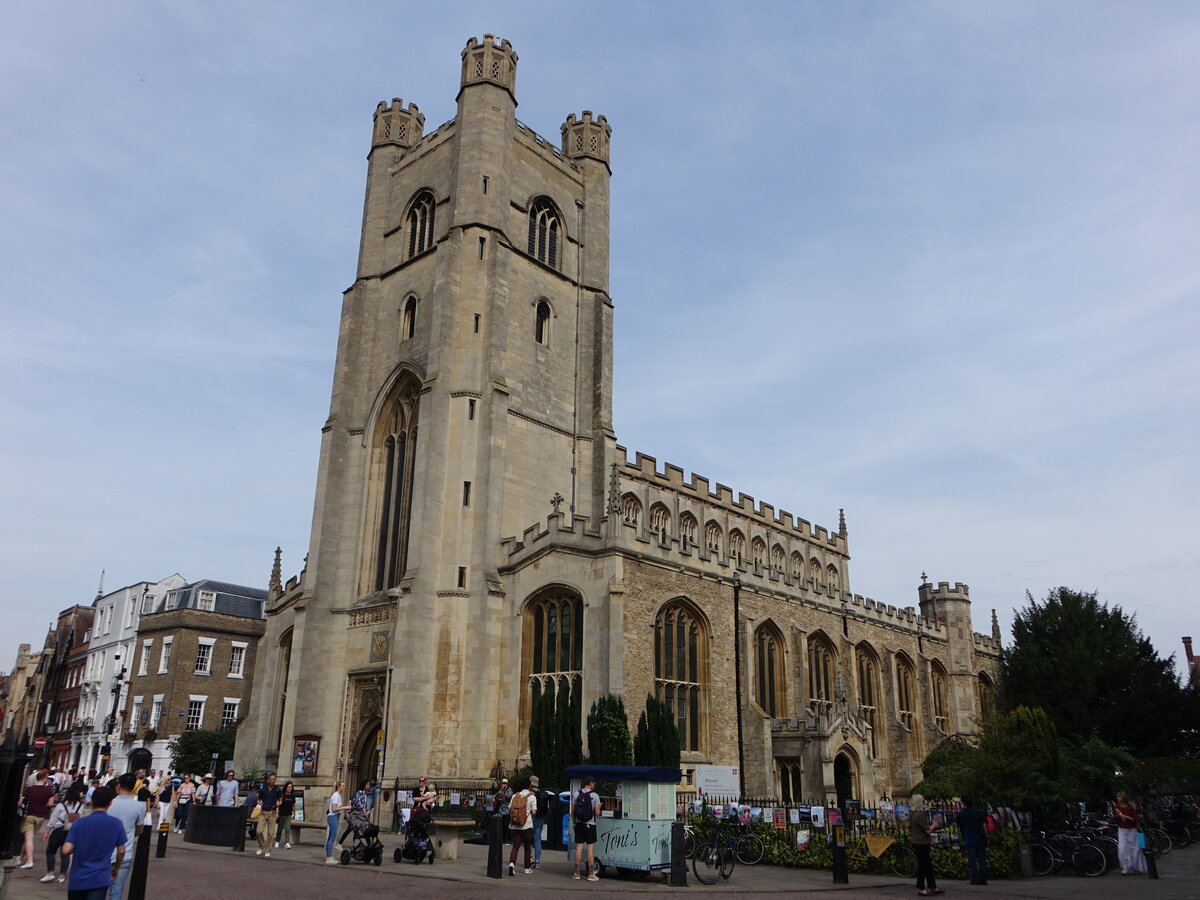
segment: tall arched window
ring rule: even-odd
[[[547,197],[538,197],[529,210],[528,235],[528,254],[541,262],[554,268],[558,267],[559,234],[561,227],[561,218],[554,204]]]
[[[670,520],[670,514],[666,506],[661,503],[656,503],[650,508],[649,521],[649,530],[661,539],[666,537],[669,532]]]
[[[915,709],[916,699],[914,667],[904,654],[896,654],[896,690],[897,716],[903,725],[915,736],[916,722]]]
[[[835,591],[839,590],[840,580],[838,570],[831,564],[826,567],[826,581],[828,586],[831,591]]]
[[[698,529],[698,520],[690,513],[684,512],[680,514],[679,526],[680,538],[685,549],[697,545]]]
[[[931,665],[931,683],[934,723],[938,730],[944,734],[950,734],[950,725],[947,702],[947,681],[946,672],[940,663],[934,661]]]
[[[562,587],[551,587],[542,591],[527,604],[524,615],[523,666],[527,688],[527,705],[521,717],[523,734],[527,733],[529,722],[534,706],[548,693],[547,702],[563,704],[574,702],[577,706],[582,695],[584,626],[582,597]]]
[[[655,623],[655,696],[673,710],[683,751],[699,751],[705,741],[704,717],[706,713],[707,673],[707,631],[699,613],[686,601],[676,600],[669,603],[658,613]]]
[[[808,645],[808,659],[809,703],[811,708],[819,714],[827,711],[832,708],[835,697],[836,655],[832,646],[823,634],[818,633],[809,638]]]
[[[767,555],[766,544],[761,538],[756,536],[752,540],[751,545],[752,555],[752,559],[755,566],[761,566],[765,564]]]
[[[706,549],[710,554],[714,554],[719,557],[721,553],[722,537],[722,530],[717,522],[710,520],[705,524],[705,543]]]
[[[535,339],[538,344],[545,345],[549,343],[550,331],[551,309],[549,303],[543,299],[536,304],[535,321]]]
[[[790,561],[792,578],[802,586],[805,566],[803,555],[796,551],[791,554]]]
[[[977,678],[977,692],[978,706],[981,719],[990,716],[995,710],[995,691],[993,683],[986,673],[980,672]]]
[[[401,340],[404,341],[411,339],[415,333],[415,325],[417,313],[417,299],[413,296],[409,296],[405,303],[403,310],[401,332]]]
[[[739,529],[732,529],[729,534],[729,554],[735,561],[738,566],[742,565],[745,554],[745,538]]]
[[[765,622],[757,628],[754,635],[755,667],[756,679],[755,688],[756,702],[772,718],[783,717],[787,708],[784,648],[783,638],[777,627],[772,622]]]
[[[642,507],[640,502],[635,495],[630,492],[622,496],[621,505],[621,513],[624,524],[634,527],[638,527]]]
[[[372,584],[375,591],[397,587],[406,569],[406,557],[411,508],[411,494],[416,448],[419,384],[409,377],[393,393],[393,399],[385,405],[376,427],[372,460],[373,491],[377,510],[374,563]]]
[[[773,572],[779,576],[783,576],[785,572],[786,555],[782,545],[776,544],[772,547],[771,554],[771,567]]]
[[[419,192],[412,200],[406,218],[406,227],[408,231],[408,259],[431,248],[433,244],[436,201],[432,192],[426,189]]]
[[[879,680],[880,669],[878,657],[870,646],[864,643],[859,645],[856,651],[856,659],[858,698],[861,714],[867,725],[869,742],[872,757],[878,758],[878,714],[880,693]]]

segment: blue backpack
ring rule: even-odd
[[[594,810],[591,791],[582,788],[577,795],[573,807],[573,819],[576,824],[585,825],[592,821],[594,817]]]

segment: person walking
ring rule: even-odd
[[[365,778],[360,784],[359,790],[352,796],[350,807],[366,815],[369,813],[370,807],[373,781]],[[353,830],[353,824],[348,820],[347,825],[338,842],[339,844],[343,843]]]
[[[114,798],[114,791],[108,787],[100,787],[93,793],[92,814],[81,818],[71,825],[61,852],[73,857],[68,884],[69,900],[105,900],[126,855],[127,831],[119,820],[107,813]]]
[[[1137,835],[1139,817],[1136,807],[1128,798],[1127,794],[1122,791],[1117,793],[1113,811],[1113,819],[1118,828],[1118,860],[1122,876],[1146,872],[1146,865],[1143,853],[1138,846]]]
[[[533,869],[540,869],[542,850],[543,831],[550,808],[551,793],[541,790],[539,777],[535,775],[529,778],[530,789],[535,793],[536,805],[533,817]]]
[[[48,773],[45,769],[36,771],[34,783],[24,788],[18,805],[25,807],[20,827],[23,840],[20,862],[20,869],[30,869],[34,867],[34,836],[42,830],[49,816],[51,803],[55,795],[54,785],[50,782]]]
[[[909,825],[911,845],[917,858],[916,884],[919,896],[930,896],[943,894],[944,890],[937,888],[931,858],[931,834],[936,828],[932,823],[930,814],[922,795],[916,794],[911,797]]]
[[[270,859],[271,852],[278,816],[278,802],[283,792],[282,788],[276,785],[276,775],[272,773],[267,776],[266,783],[258,794],[258,804],[261,809],[257,820],[256,835],[259,845],[256,855],[260,855]]]
[[[114,873],[114,878],[109,894],[109,900],[122,900],[125,889],[132,866],[136,837],[142,833],[147,806],[133,795],[137,779],[135,775],[128,773],[116,777],[107,787],[115,792],[116,796],[109,808],[109,815],[119,821],[125,829],[127,851],[121,863]]]
[[[524,873],[528,875],[533,873],[532,844],[532,833],[534,826],[534,815],[537,809],[537,797],[527,786],[512,798],[510,805],[509,821],[512,844],[508,869],[510,877],[515,875],[515,865],[519,848],[524,847]]]
[[[602,811],[599,798],[595,791],[595,776],[589,775],[584,778],[582,788],[575,797],[572,804],[572,817],[574,824],[574,837],[576,846],[574,879],[578,880],[585,875],[588,881],[597,882],[599,878],[594,871],[594,848],[597,836],[596,821]],[[586,869],[583,868],[583,855],[586,846]]]
[[[294,791],[294,783],[289,781],[284,785],[278,801],[278,823],[275,836],[274,847],[278,849],[282,840],[284,844],[284,849],[291,849],[294,836],[292,823],[294,815],[296,798]]]
[[[963,797],[962,807],[955,816],[955,824],[959,827],[963,845],[966,853],[969,873],[969,882],[973,885],[988,885],[988,867],[986,855],[986,848],[988,843],[986,826],[987,816],[983,810],[975,806],[969,798]]]
[[[59,857],[60,873],[57,878],[58,883],[65,882],[71,858],[61,852],[70,827],[81,816],[83,809],[83,788],[76,783],[72,783],[62,800],[54,805],[50,812],[44,836],[47,843],[46,850],[46,860],[47,874],[39,880],[43,883],[54,882],[55,856]]]
[[[239,785],[235,777],[235,771],[231,770],[226,773],[226,778],[216,785],[216,805],[222,807],[227,807],[232,808],[236,805],[239,789]]]
[[[338,860],[333,855],[338,829],[339,819],[342,812],[351,808],[349,805],[344,804],[343,793],[346,786],[345,781],[337,781],[327,805],[326,815],[328,831],[326,845],[326,864],[332,865],[337,864]]]
[[[185,775],[176,793],[174,823],[175,831],[182,834],[186,829],[190,810],[197,788],[191,777]]]
[[[196,788],[193,800],[197,805],[206,805],[215,804],[215,796],[213,784],[213,774],[207,773],[202,777],[200,785]]]

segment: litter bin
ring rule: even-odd
[[[547,805],[547,810],[538,810],[538,817],[545,820],[545,833],[542,840],[542,850],[565,850],[567,846],[565,841],[562,826],[562,814],[561,810],[565,808],[561,800],[562,794],[554,796]]]

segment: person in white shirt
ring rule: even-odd
[[[335,785],[334,790],[327,805],[326,813],[328,832],[326,847],[326,864],[332,865],[338,862],[333,855],[333,849],[336,841],[340,816],[342,812],[351,808],[349,804],[344,803],[343,793],[345,786],[345,781],[338,781]]]
[[[515,875],[515,865],[519,848],[524,846],[524,874],[532,874],[532,836],[534,824],[534,816],[537,811],[537,798],[527,784],[512,798],[509,808],[509,823],[512,846],[510,852],[509,875]]]

